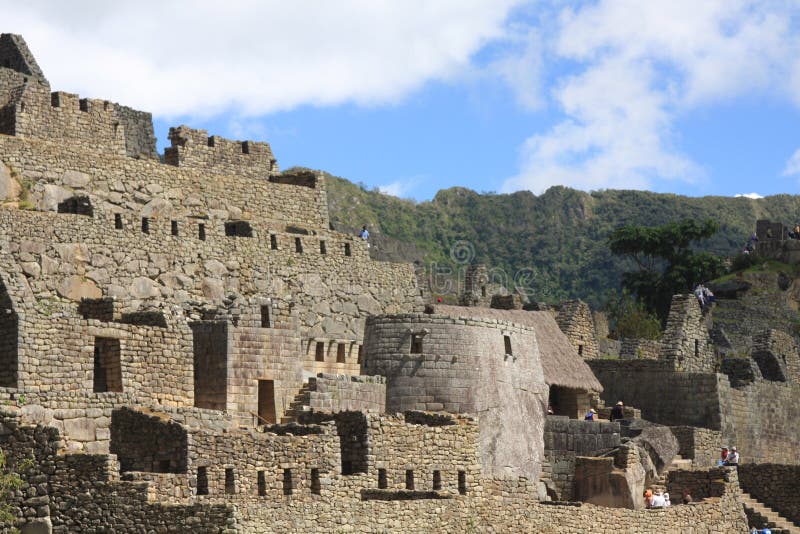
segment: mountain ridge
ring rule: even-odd
[[[327,174],[330,220],[336,228],[355,228],[367,223],[373,236],[409,243],[420,257],[382,257],[379,250],[375,255],[381,259],[416,261],[428,270],[448,269],[455,274],[468,261],[486,264],[511,282],[524,271],[532,300],[552,302],[580,297],[595,307],[602,305],[609,292],[617,291],[622,272],[635,268],[631,261],[613,255],[607,248],[607,236],[614,229],[627,224],[655,226],[686,218],[713,219],[720,224],[720,232],[699,247],[730,258],[739,253],[753,231],[757,219],[766,218],[794,225],[800,217],[800,196],[784,194],[757,199],[716,196],[690,197],[674,194],[632,190],[605,190],[586,192],[555,185],[539,195],[524,190],[508,194],[480,193],[460,186],[441,190],[431,200],[419,202],[390,196]],[[466,255],[458,256],[459,247],[468,249]]]

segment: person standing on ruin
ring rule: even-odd
[[[370,244],[369,243],[369,232],[367,228],[367,225],[363,225],[361,230],[359,234],[359,237],[363,239],[363,240],[367,242],[367,246],[369,249]]]
[[[610,416],[610,421],[612,422],[618,420],[624,419],[624,405],[622,401],[618,401],[611,411]]]

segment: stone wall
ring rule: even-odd
[[[217,452],[219,461],[209,479],[209,495],[181,497],[185,480],[180,474],[130,473],[120,477],[118,464],[109,456],[79,454],[55,455],[58,433],[40,426],[17,427],[13,417],[3,417],[2,428],[13,429],[18,452],[11,455],[12,462],[35,449],[41,455],[36,464],[53,468],[27,478],[27,485],[38,479],[42,494],[26,485],[23,517],[31,523],[52,532],[72,532],[111,528],[118,532],[166,532],[184,528],[196,532],[276,532],[295,531],[340,532],[343,525],[370,532],[389,528],[406,532],[453,531],[506,531],[510,529],[546,532],[558,524],[558,532],[596,532],[625,525],[626,531],[671,532],[692,529],[699,533],[745,531],[745,519],[735,499],[736,481],[725,480],[721,497],[687,506],[655,511],[640,511],[601,508],[593,505],[544,505],[532,499],[533,489],[525,479],[498,481],[479,479],[478,428],[467,419],[412,415],[409,424],[404,417],[374,415],[369,417],[373,461],[367,474],[320,476],[318,487],[301,478],[309,464],[304,464],[305,455],[339,458],[338,447],[312,451],[299,444],[337,443],[332,424],[315,425],[323,434],[292,435],[235,433],[229,437],[193,433],[199,442]],[[408,471],[412,469],[416,500],[362,500],[362,489],[399,496],[403,494]],[[434,486],[434,479],[439,479],[438,499],[424,498],[421,491]],[[233,493],[225,493],[225,469],[233,469]],[[387,490],[379,490],[380,469],[386,469]],[[260,495],[258,469],[263,461],[266,473]],[[291,491],[286,493],[284,469],[290,469]],[[0,435],[0,447],[9,452],[8,434]],[[288,457],[271,457],[269,450],[288,450]],[[172,505],[149,502],[148,498],[171,498]],[[49,439],[36,438],[35,432],[50,432]]]
[[[639,408],[643,419],[669,426],[694,426],[720,430],[722,426],[719,399],[718,401],[719,381],[728,379],[721,375],[694,373],[677,373],[670,370],[664,362],[648,360],[593,360],[588,363],[604,388],[600,398],[608,405],[612,405],[621,400],[625,405]]]
[[[675,504],[681,503],[684,493],[688,492],[694,501],[711,498],[718,498],[723,496],[727,490],[727,483],[738,479],[736,469],[727,467],[713,467],[704,469],[682,470],[678,469],[669,471],[667,477],[667,490],[670,494],[671,502]]]
[[[180,424],[168,420],[165,413],[146,410],[134,410],[127,408],[113,410],[111,425],[111,436],[110,453],[116,454],[122,471],[140,471],[166,473],[187,473],[188,433]]]
[[[742,490],[796,524],[800,524],[800,466],[795,465],[791,466],[776,464],[743,464],[738,467],[738,477]]]
[[[570,341],[581,356],[587,359],[598,357],[598,347],[594,327],[594,323],[589,305],[579,300],[565,301],[561,305],[556,319],[560,328]]]
[[[408,314],[404,315],[370,317],[367,321],[361,373],[386,376],[386,409],[390,413],[412,409],[443,410],[448,412],[477,414],[481,421],[481,455],[484,472],[494,476],[524,476],[537,481],[542,453],[542,439],[548,390],[545,384],[537,341],[533,329],[504,321],[469,319],[430,314]]]
[[[206,130],[194,129],[187,126],[171,127],[168,136],[172,146],[165,150],[165,162],[170,165],[216,171],[225,174],[244,176],[265,179],[278,172],[277,162],[268,143],[248,141],[233,141],[216,136],[209,137]]]
[[[545,457],[549,465],[549,472],[543,475],[543,479],[551,480],[551,488],[556,491],[557,500],[572,500],[574,496],[575,461],[578,456],[596,456],[620,445],[620,428],[619,423],[599,422],[574,420],[564,416],[548,416],[545,423],[544,440],[544,449]]]
[[[753,345],[750,357],[757,363],[763,378],[772,381],[790,382],[800,385],[800,355],[794,338],[790,335],[779,330],[769,329],[753,336]]]
[[[148,158],[158,160],[159,156],[156,147],[156,137],[155,137],[151,113],[136,110],[119,104],[115,104],[117,113],[119,117],[121,125],[124,129],[125,135],[126,155],[133,157],[137,157]]]
[[[594,360],[588,363],[605,388],[600,397],[608,404],[621,400],[626,404],[640,408],[644,419],[664,425],[700,427],[721,432],[724,444],[738,447],[743,462],[797,464],[799,459],[792,452],[800,438],[800,431],[793,421],[800,420],[800,388],[790,383],[759,380],[736,388],[732,387],[726,375],[709,373],[676,373],[665,369],[663,362]]]
[[[9,462],[22,475],[23,485],[11,498],[12,514],[19,519],[17,525],[24,532],[90,532],[99,529],[112,529],[117,532],[139,532],[143,529],[156,532],[169,532],[177,528],[190,529],[196,532],[222,532],[234,516],[233,510],[226,506],[166,506],[148,502],[148,484],[120,481],[118,467],[112,456],[60,452],[61,441],[58,430],[52,427],[20,423],[19,409],[5,406],[0,412],[0,447],[7,455]],[[26,459],[34,459],[30,467],[20,468]]]
[[[698,301],[693,294],[673,296],[665,330],[661,342],[661,352],[658,358],[670,364],[676,371],[693,372],[713,372],[717,369],[713,346],[706,327]]]
[[[386,382],[383,376],[353,376],[320,374],[308,380],[314,382],[314,389],[309,394],[309,407],[316,411],[331,412],[350,411],[371,411],[381,413],[385,412],[386,398]]]
[[[717,461],[720,457],[720,448],[723,443],[722,433],[719,431],[696,427],[682,426],[674,426],[669,428],[677,440],[679,445],[679,449],[678,453],[683,458],[692,460],[693,466],[698,467],[707,467],[716,466]]]
[[[761,381],[739,388],[732,388],[725,381],[720,383],[719,398],[720,410],[723,415],[723,439],[727,445],[737,447],[741,457],[741,463],[773,463],[797,465],[800,461],[796,453],[797,443],[800,443],[800,428],[796,423],[800,418],[800,387],[779,382]]]
[[[619,353],[619,358],[629,360],[637,359],[658,360],[662,346],[660,340],[652,340],[632,338],[625,338],[621,340],[621,345]]]

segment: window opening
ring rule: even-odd
[[[387,470],[383,468],[378,468],[378,489],[387,489],[388,487],[387,474]]]
[[[466,495],[467,491],[466,474],[464,470],[458,470],[458,490],[461,495]]]
[[[257,473],[257,491],[259,496],[265,496],[267,492],[266,491],[266,482],[265,471],[259,470]]]
[[[207,469],[207,467],[198,467],[197,472],[197,495],[208,495],[209,493]]]
[[[235,481],[235,476],[233,468],[225,468],[225,494],[236,494]]]
[[[411,334],[411,342],[410,353],[415,354],[422,354],[423,350],[422,347],[422,343],[423,336],[416,334]]]
[[[293,491],[293,482],[291,469],[286,468],[283,472],[283,491],[284,495],[292,495]]]

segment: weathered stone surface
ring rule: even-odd
[[[72,191],[63,187],[51,184],[46,184],[41,191],[36,193],[39,198],[37,205],[38,209],[49,211],[58,211],[58,205],[68,198],[72,197],[73,195]]]
[[[11,170],[0,161],[0,200],[14,200],[18,199],[22,190],[20,183],[16,178],[12,176]]]
[[[73,188],[83,188],[87,186],[90,182],[91,178],[88,174],[77,171],[71,170],[65,172],[62,177],[62,183],[67,186]]]
[[[95,283],[80,276],[73,275],[62,279],[61,283],[56,288],[59,295],[73,301],[79,301],[84,298],[94,299],[102,297],[102,291]]]

